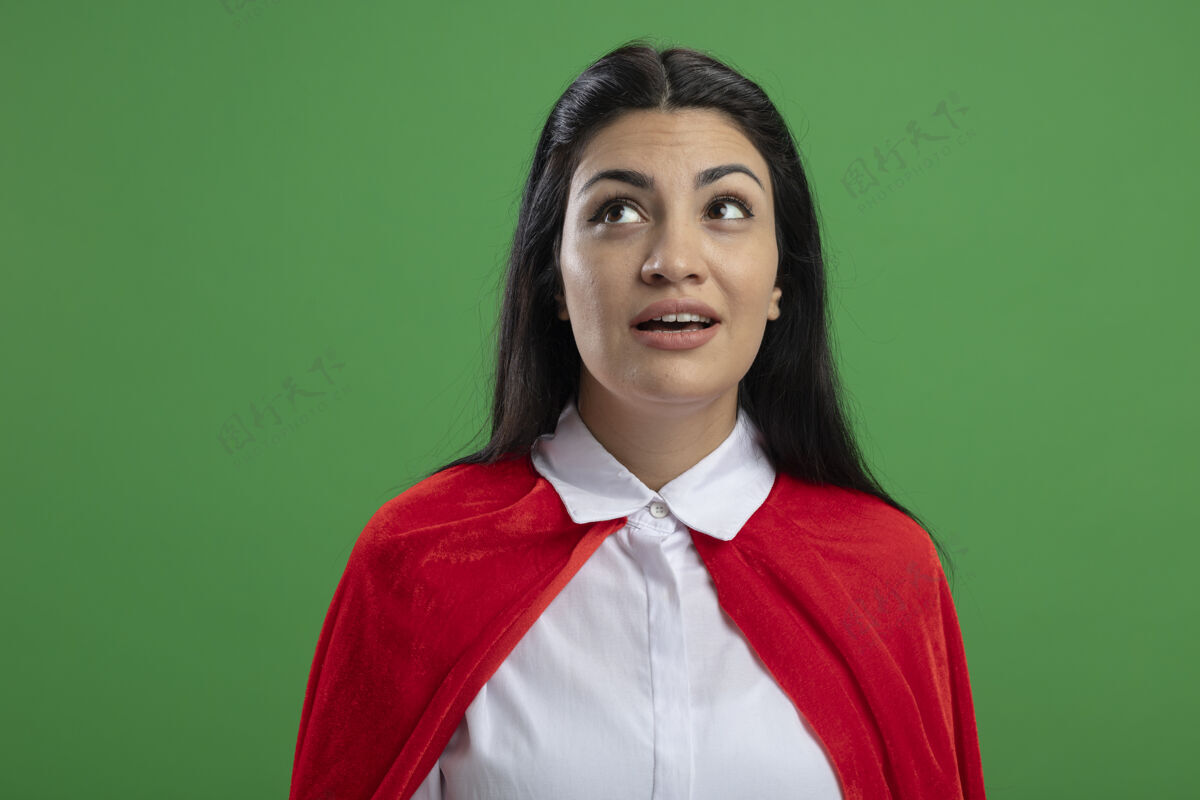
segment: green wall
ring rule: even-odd
[[[640,35],[712,51],[764,85],[796,131],[824,219],[840,357],[863,442],[884,483],[952,546],[960,569],[955,589],[974,687],[985,773],[991,798],[1185,798],[1196,744],[1196,542],[1196,370],[1196,6],[1192,4],[732,3],[449,4],[212,0],[190,3],[5,3],[0,12],[0,257],[3,261],[3,658],[0,796],[18,798],[260,798],[285,796],[305,684],[322,618],[355,537],[380,504],[434,467],[466,451],[483,425],[497,285],[534,139],[554,99],[589,61]],[[881,183],[864,187],[862,165]]]

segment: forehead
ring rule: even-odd
[[[685,181],[690,185],[695,173],[712,166],[729,163],[742,163],[749,167],[767,184],[767,164],[757,149],[735,124],[722,112],[706,109],[682,109],[673,111],[643,110],[627,112],[598,131],[586,145],[572,179],[572,186],[577,187],[596,171],[615,168],[633,168],[668,181]]]

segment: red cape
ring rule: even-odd
[[[292,775],[291,800],[407,799],[428,775],[478,692],[561,589],[623,520],[574,524],[554,488],[524,458],[487,465],[463,465],[438,473],[384,504],[369,521],[353,550],[324,622],[307,687]],[[928,534],[912,520],[869,494],[797,480],[781,473],[764,503],[729,543],[692,530],[693,542],[712,576],[721,606],[822,741],[835,766],[846,800],[984,798],[984,787],[966,661],[951,594]]]

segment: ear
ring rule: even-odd
[[[778,319],[781,313],[779,303],[782,293],[781,287],[776,286],[773,290],[767,316],[768,320],[773,320]]]
[[[558,318],[563,321],[567,321],[569,318],[568,312],[566,308],[564,297],[562,293],[555,294],[555,299],[558,307],[557,312]]]

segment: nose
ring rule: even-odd
[[[701,248],[701,231],[681,220],[668,220],[662,224],[653,243],[652,248],[642,266],[641,277],[646,284],[655,285],[674,283],[691,280],[701,284],[707,277],[708,271]]]

